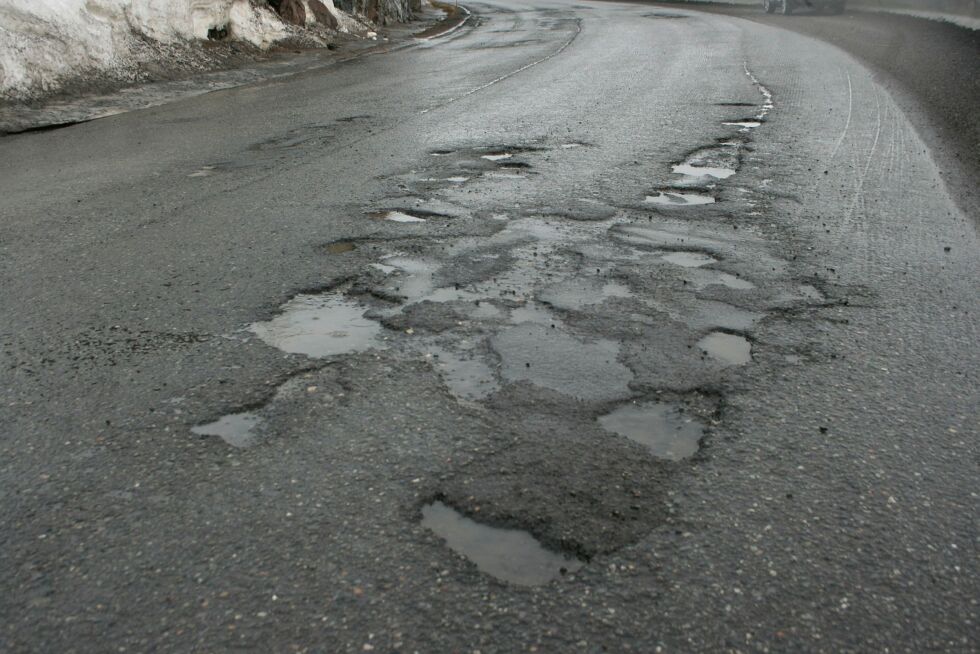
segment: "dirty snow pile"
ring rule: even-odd
[[[306,30],[288,23],[264,0],[0,0],[0,99],[13,100],[37,97],[61,88],[65,83],[87,77],[117,80],[138,79],[139,64],[153,62],[166,64],[169,57],[176,64],[186,58],[189,42],[218,38],[243,42],[259,48],[267,48],[278,40],[301,33],[309,37]],[[297,15],[310,28],[317,24],[344,32],[364,32],[365,23],[336,8],[331,0],[287,0],[271,3],[277,6],[290,5],[294,23]]]

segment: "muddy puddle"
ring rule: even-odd
[[[356,244],[349,241],[339,241],[330,243],[325,246],[325,250],[330,254],[340,254],[350,252],[356,250]]]
[[[266,343],[285,352],[303,354],[312,357],[324,357],[363,351],[385,346],[378,338],[382,326],[378,323],[363,316],[368,308],[335,292],[318,295],[305,294],[296,296],[281,308],[281,313],[270,321],[253,323],[248,329]]]
[[[258,438],[254,431],[262,422],[262,418],[254,412],[243,412],[224,416],[214,422],[195,426],[190,429],[193,433],[204,436],[214,436],[219,437],[228,444],[234,447],[241,448],[251,447],[258,442]]]
[[[725,332],[713,332],[698,341],[697,347],[711,358],[728,365],[743,365],[751,362],[751,344],[745,337]]]
[[[479,570],[507,583],[525,586],[538,586],[580,569],[584,564],[577,559],[553,552],[545,548],[529,533],[518,530],[493,527],[476,522],[441,502],[437,501],[423,507],[421,524],[445,541],[451,549],[474,563]]]
[[[647,195],[644,201],[648,204],[670,207],[679,207],[703,205],[715,203],[716,199],[712,196],[707,194],[699,193],[675,191],[659,191],[654,195]]]
[[[606,430],[624,437],[646,446],[655,457],[676,461],[686,458],[698,451],[700,441],[704,433],[704,425],[687,416],[679,407],[664,403],[628,404],[598,418],[599,424]]]

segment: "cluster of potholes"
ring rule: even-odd
[[[719,145],[698,149],[672,169],[680,178],[647,198],[654,216],[582,197],[571,209],[538,208],[464,215],[450,202],[421,198],[428,193],[452,197],[454,189],[478,179],[534,176],[533,161],[541,152],[593,147],[580,142],[543,145],[487,146],[430,151],[425,165],[404,175],[398,186],[414,204],[441,210],[415,208],[412,202],[365,212],[365,219],[391,223],[385,238],[371,240],[377,256],[353,277],[326,291],[293,296],[272,319],[251,324],[246,329],[271,347],[316,359],[351,356],[381,349],[400,357],[427,360],[460,404],[495,411],[494,397],[516,388],[541,389],[580,411],[583,405],[608,438],[624,438],[640,447],[657,465],[672,466],[696,454],[717,415],[718,401],[701,404],[683,401],[716,378],[753,361],[751,328],[767,314],[760,308],[824,302],[817,288],[789,280],[761,290],[746,275],[723,270],[727,266],[768,276],[786,271],[787,262],[768,255],[762,238],[741,231],[725,236],[675,213],[695,210],[720,182],[737,174],[747,136],[773,107],[772,94],[745,69],[765,100],[753,121],[731,121],[738,134]],[[518,585],[541,585],[583,567],[591,553],[575,547],[548,547],[530,531],[479,522],[438,493],[421,508],[421,523],[488,575]],[[262,409],[228,415],[192,429],[197,434],[220,437],[234,447],[248,447],[261,443],[264,418]],[[430,221],[481,221],[484,234],[447,237],[420,232]],[[327,243],[327,254],[341,257],[358,249],[359,240]]]

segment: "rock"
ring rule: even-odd
[[[305,26],[306,22],[306,10],[301,0],[269,0],[270,3],[284,22],[299,26]]]
[[[312,12],[317,23],[327,28],[334,29],[338,28],[338,22],[336,18],[328,9],[324,3],[320,0],[309,0],[308,4]]]

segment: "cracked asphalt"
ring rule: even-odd
[[[473,16],[456,31],[400,49],[69,127],[0,138],[0,540],[0,649],[11,651],[601,652],[606,651],[974,651],[978,615],[979,248],[968,167],[951,176],[934,144],[945,133],[893,95],[879,75],[837,47],[767,24],[682,8],[612,3],[496,0],[468,6]],[[514,584],[451,547],[422,517],[434,509],[512,531],[571,562],[545,583]],[[664,424],[652,440],[630,430]]]

